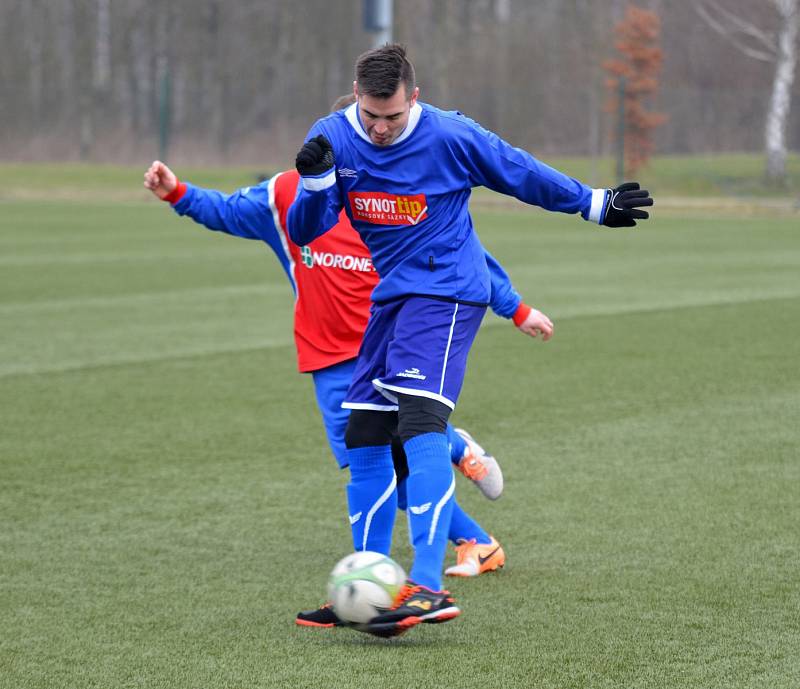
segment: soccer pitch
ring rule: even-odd
[[[1,689],[331,687],[725,688],[800,687],[800,223],[797,215],[658,207],[642,229],[615,231],[517,206],[476,205],[475,222],[484,244],[504,263],[525,300],[551,315],[557,332],[547,345],[524,337],[507,322],[488,316],[472,353],[465,388],[453,419],[499,458],[506,477],[505,495],[492,504],[458,476],[459,501],[505,546],[509,564],[498,574],[448,582],[464,614],[452,623],[420,627],[388,643],[353,631],[297,628],[294,613],[322,602],[328,571],[350,548],[344,493],[345,480],[328,452],[309,377],[297,374],[291,334],[293,295],[268,247],[206,231],[142,195],[113,201],[100,194],[46,201],[33,198],[0,200],[0,685]],[[407,567],[411,554],[402,517],[395,532],[395,558]],[[139,170],[129,176],[132,190],[141,183]]]

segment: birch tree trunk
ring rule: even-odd
[[[797,51],[798,26],[800,22],[800,0],[770,0],[778,12],[779,24],[777,36],[740,17],[726,8],[717,0],[706,0],[694,6],[696,10],[712,29],[729,40],[743,53],[757,60],[774,63],[775,70],[765,127],[766,176],[768,180],[783,182],[785,178],[786,148],[786,130],[789,117]]]
[[[800,22],[800,8],[797,0],[774,0],[782,20],[778,37],[775,61],[775,73],[765,128],[766,173],[768,179],[775,181],[784,179],[787,153],[786,140],[786,125],[790,110],[797,55],[797,39]]]

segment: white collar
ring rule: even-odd
[[[401,142],[408,138],[414,131],[421,117],[422,109],[419,103],[416,103],[410,110],[408,122],[406,127],[398,138],[389,145],[392,146]],[[367,142],[372,143],[368,135],[363,128],[358,116],[358,103],[356,102],[347,108],[344,113],[348,121],[359,136]]]

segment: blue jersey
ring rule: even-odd
[[[335,229],[305,246],[297,246],[287,235],[285,229],[286,214],[296,195],[299,177],[295,171],[288,171],[256,186],[243,188],[229,195],[187,184],[183,195],[173,206],[178,214],[187,216],[210,229],[244,238],[261,240],[272,248],[296,293],[294,329],[300,371],[316,371],[355,357],[368,319],[370,294],[378,282],[368,251],[343,215]],[[486,262],[490,269],[491,283],[491,308],[499,316],[511,319],[521,301],[506,272],[491,254],[486,252]]]
[[[290,202],[281,202],[282,196],[272,190],[276,177],[257,186],[242,188],[229,195],[213,190],[205,189],[188,184],[185,195],[173,205],[178,215],[186,215],[207,228],[247,239],[260,239],[269,245],[278,259],[294,290],[301,298],[308,293],[304,288],[305,280],[298,285],[295,279],[296,261],[293,255],[295,246],[291,239],[285,236],[280,221],[290,206]],[[490,277],[490,295],[489,306],[497,315],[507,319],[511,318],[522,301],[504,268],[490,252],[482,248]],[[337,230],[339,235],[347,235],[349,228],[346,224]],[[323,284],[322,288],[335,295],[338,291],[327,284]],[[344,288],[357,293],[351,281],[345,284]],[[342,237],[337,235],[335,248],[340,248]],[[298,261],[307,268],[307,262]],[[341,284],[342,280],[337,278],[336,283]]]
[[[294,291],[298,292],[294,274],[295,262],[287,237],[283,231],[280,221],[280,197],[276,198],[275,187],[277,177],[256,186],[244,187],[229,195],[215,190],[202,188],[186,183],[186,193],[172,206],[180,216],[187,216],[209,229],[248,239],[262,240],[271,248],[279,261]]]
[[[368,247],[381,280],[373,294],[373,301],[381,302],[412,294],[433,296],[484,304],[489,303],[491,284],[485,254],[476,235],[468,209],[471,188],[481,185],[549,210],[582,214],[583,218],[601,223],[608,192],[592,189],[542,163],[523,150],[514,147],[460,113],[443,111],[430,105],[417,103],[411,108],[407,129],[389,146],[373,145],[359,120],[357,104],[319,120],[310,131],[308,139],[322,133],[332,144],[335,155],[335,169],[315,177],[303,177],[296,199],[288,213],[288,232],[296,243],[307,243],[335,225],[342,207]]]

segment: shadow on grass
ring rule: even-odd
[[[413,630],[406,634],[396,637],[386,639],[347,629],[323,629],[319,630],[306,630],[306,635],[312,643],[328,646],[347,648],[361,647],[366,648],[435,648],[440,649],[445,647],[452,648],[469,645],[446,634],[415,634]]]

